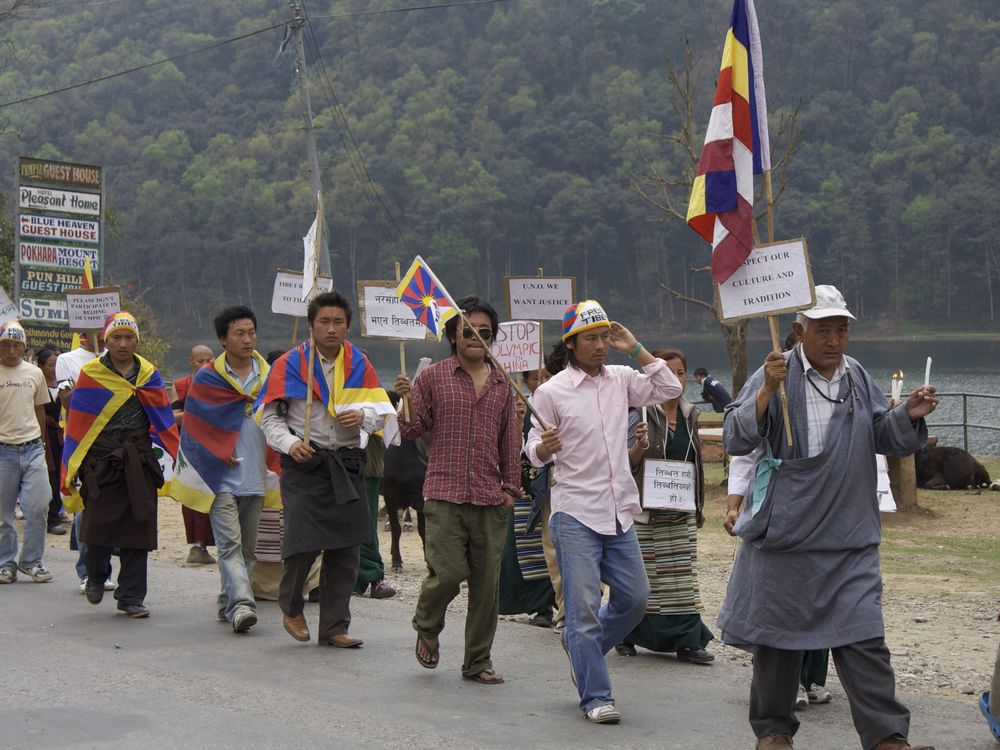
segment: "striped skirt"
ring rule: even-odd
[[[646,610],[649,614],[672,615],[697,614],[703,609],[697,577],[697,526],[694,513],[678,511],[654,511],[650,512],[650,524],[635,523],[635,527],[651,590]]]
[[[531,532],[527,531],[528,521],[532,511],[533,502],[531,497],[527,495],[522,498],[515,499],[513,511],[514,521],[514,535],[518,564],[524,581],[543,580],[549,580],[549,575],[542,544],[542,530],[539,525]]]
[[[283,509],[274,509],[264,508],[261,513],[258,528],[257,544],[255,552],[258,563],[282,563]]]

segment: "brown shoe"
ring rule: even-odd
[[[345,634],[334,635],[328,638],[325,643],[332,646],[345,649],[358,648],[363,645],[363,640],[359,638],[355,638]]]
[[[791,736],[787,735],[769,735],[758,738],[756,745],[757,750],[782,750],[794,748]]]
[[[310,640],[310,636],[309,629],[303,614],[293,616],[283,615],[283,625],[285,630],[297,641],[306,642]]]
[[[934,747],[925,745],[917,746],[913,746],[904,738],[894,736],[881,741],[875,746],[874,750],[934,750]]]
[[[397,590],[383,580],[376,581],[371,584],[371,598],[378,599],[383,599],[390,598],[396,595]]]
[[[208,565],[215,564],[216,560],[208,552],[205,548],[195,545],[190,548],[186,563],[194,565]]]

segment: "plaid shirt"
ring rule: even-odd
[[[476,505],[498,505],[504,502],[501,489],[520,497],[520,465],[521,433],[517,427],[513,393],[504,376],[490,364],[491,372],[477,397],[471,376],[460,367],[457,357],[453,356],[427,368],[414,383],[410,398],[410,422],[405,421],[400,407],[399,423],[402,436],[414,439],[426,432],[433,434],[423,491],[424,498]]]

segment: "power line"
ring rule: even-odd
[[[286,26],[287,21],[282,22],[223,40],[183,53],[153,61],[142,65],[109,74],[38,94],[0,104],[0,109],[40,99],[87,86],[147,69],[217,48]]]
[[[356,17],[388,15],[415,11],[419,11],[496,4],[506,0],[470,0],[462,2],[455,2],[431,5],[405,7],[371,11],[367,11],[325,15],[311,16],[312,19],[319,20]]]

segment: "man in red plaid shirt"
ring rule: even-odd
[[[492,669],[491,649],[497,625],[499,568],[506,537],[507,518],[515,496],[520,496],[520,462],[521,434],[517,425],[513,393],[502,372],[493,365],[471,329],[457,316],[448,321],[445,329],[453,355],[427,368],[412,385],[404,374],[395,381],[397,394],[410,397],[410,422],[399,416],[401,433],[412,440],[427,432],[433,434],[424,486],[426,529],[425,557],[430,572],[423,581],[412,625],[417,632],[416,658],[421,665],[432,670],[439,664],[439,635],[444,626],[447,605],[459,594],[461,581],[468,581],[468,606],[463,677],[488,685],[502,684],[503,678]],[[458,301],[468,321],[488,345],[495,337],[500,323],[493,307],[475,296]]]

